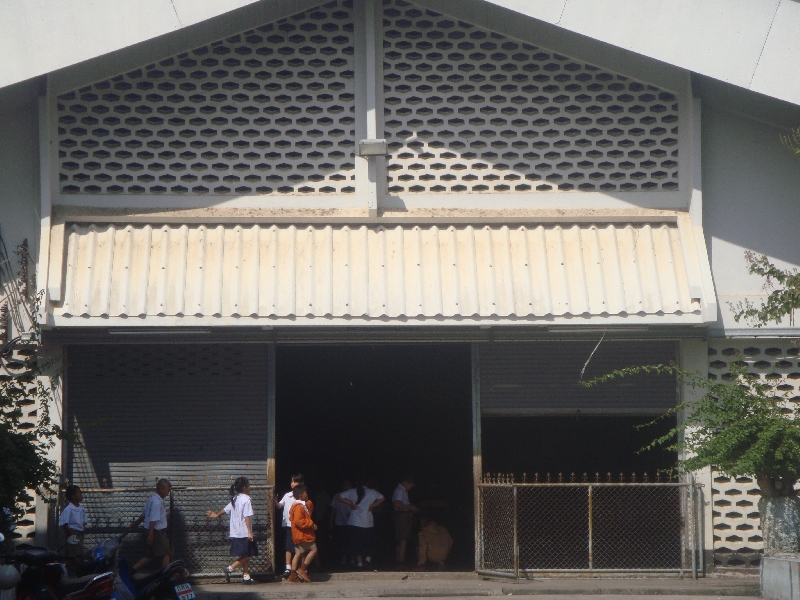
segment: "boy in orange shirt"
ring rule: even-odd
[[[305,485],[298,485],[292,491],[295,501],[290,510],[290,516],[292,539],[296,549],[296,553],[292,561],[291,570],[288,580],[292,582],[311,581],[307,570],[317,552],[315,531],[318,526],[312,521],[313,504],[308,498],[308,492]]]

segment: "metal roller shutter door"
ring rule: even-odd
[[[677,384],[674,377],[659,375],[638,375],[587,389],[579,385],[581,371],[597,342],[575,341],[481,344],[479,348],[481,409],[484,415],[569,414],[662,414],[677,403]],[[583,379],[587,380],[623,367],[652,364],[666,364],[677,359],[677,343],[670,341],[603,341],[587,366]]]
[[[265,345],[218,344],[156,345],[115,345],[73,346],[68,349],[67,384],[67,413],[70,426],[83,442],[67,455],[67,476],[75,483],[86,487],[152,484],[157,477],[180,478],[187,484],[193,479],[199,486],[206,476],[209,484],[228,481],[231,476],[245,475],[266,484],[267,420],[267,349]]]

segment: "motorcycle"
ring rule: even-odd
[[[120,546],[127,533],[120,536],[109,538],[96,547],[91,559],[79,562],[76,566],[77,573],[96,573],[102,571],[110,571],[114,574],[115,590],[113,600],[149,600],[153,597],[157,600],[194,600],[196,596],[192,587],[188,580],[189,574],[182,560],[175,560],[167,566],[154,572],[131,574],[127,560],[118,557]]]
[[[105,600],[111,597],[114,592],[114,574],[109,571],[75,578],[67,578],[66,568],[61,561],[69,558],[40,547],[25,548],[3,557],[6,564],[24,565],[16,589],[16,600]]]

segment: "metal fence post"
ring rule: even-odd
[[[519,555],[518,516],[518,488],[515,484],[513,487],[513,541],[514,563],[514,569],[516,581],[519,582]]]
[[[593,486],[588,486],[588,566],[591,571],[593,568]]]

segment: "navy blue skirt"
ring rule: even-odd
[[[348,555],[366,556],[370,556],[374,554],[374,528],[370,527],[365,527],[349,526]]]
[[[247,557],[258,556],[258,549],[255,541],[251,541],[247,537],[243,538],[231,538],[231,543],[230,556],[235,557]]]

